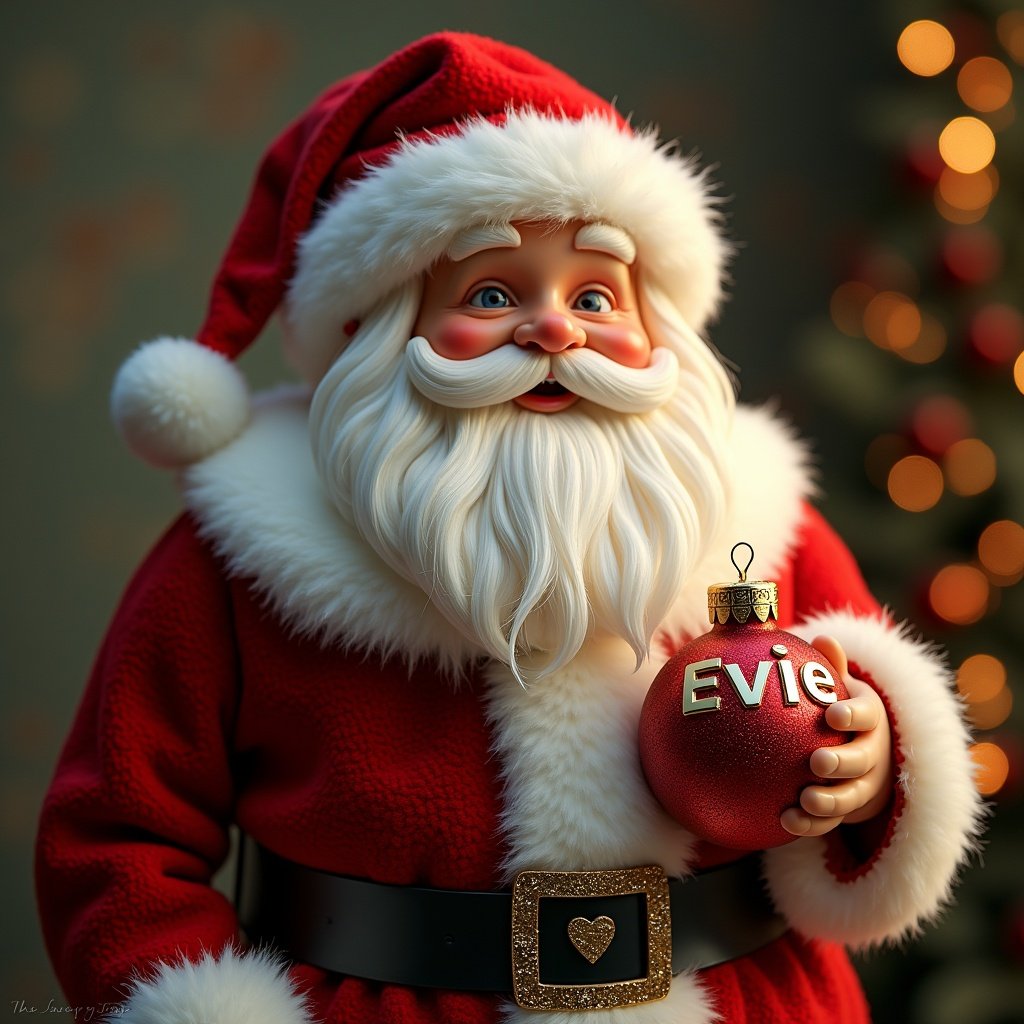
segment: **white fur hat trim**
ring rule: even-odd
[[[659,144],[652,131],[631,133],[604,115],[592,114],[577,121],[526,110],[510,113],[501,125],[482,119],[468,121],[457,134],[404,142],[391,159],[340,191],[301,240],[286,307],[288,357],[309,381],[318,381],[344,343],[343,324],[364,317],[376,303],[444,255],[459,233],[475,226],[525,220],[608,222],[627,231],[636,244],[639,272],[669,296],[694,330],[702,329],[721,301],[723,267],[730,249],[719,234],[719,216],[705,174],[696,170],[692,161]]]

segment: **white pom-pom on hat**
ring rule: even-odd
[[[249,392],[243,375],[227,357],[194,341],[181,338],[162,338],[143,344],[124,362],[116,376],[111,395],[111,413],[116,426],[133,453],[158,467],[175,468],[194,463],[229,443],[242,432],[250,417]]]

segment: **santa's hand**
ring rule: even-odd
[[[833,729],[855,733],[855,737],[842,745],[817,749],[811,754],[810,765],[813,772],[823,778],[842,780],[830,785],[815,785],[805,788],[800,794],[800,807],[792,807],[783,812],[780,821],[785,830],[796,836],[820,836],[842,823],[855,824],[872,818],[886,807],[893,784],[890,729],[883,702],[871,686],[850,676],[845,652],[835,638],[819,637],[812,643],[839,672],[850,696],[829,706],[826,711],[826,721]]]

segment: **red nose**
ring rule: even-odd
[[[551,353],[560,352],[571,347],[581,347],[586,344],[586,332],[561,313],[549,312],[517,327],[514,333],[514,339],[517,344],[524,346],[534,344]]]

